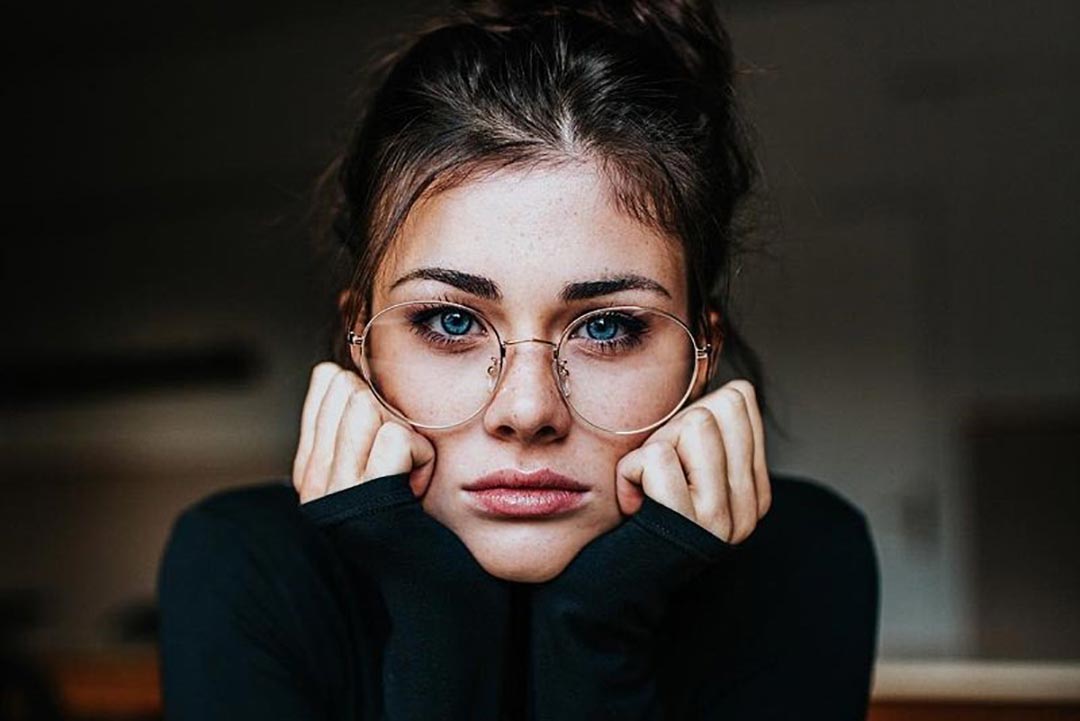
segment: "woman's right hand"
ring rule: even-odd
[[[292,479],[302,504],[373,479],[405,472],[410,472],[409,484],[417,498],[426,492],[434,468],[435,452],[430,441],[386,411],[360,376],[332,362],[318,363],[313,369],[303,408],[298,448],[293,464]]]
[[[363,687],[372,691],[371,719],[496,719],[500,709],[510,613],[510,587],[485,572],[458,536],[425,510],[415,498],[426,493],[435,464],[435,451],[427,439],[386,411],[359,375],[327,361],[314,367],[303,410],[299,444],[293,468],[293,480],[300,497],[299,513],[318,530],[334,549],[335,555],[380,596],[378,613],[362,614],[357,626],[367,640],[384,639],[375,674]],[[378,679],[395,679],[380,688]]]

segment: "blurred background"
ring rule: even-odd
[[[1070,0],[940,2],[935,0],[745,0],[721,2],[742,65],[745,106],[758,133],[770,204],[759,241],[769,252],[746,258],[737,288],[744,331],[763,356],[778,425],[767,430],[771,466],[830,485],[862,507],[872,525],[881,566],[883,591],[875,718],[916,718],[923,702],[1015,704],[1008,719],[1080,705],[1080,280],[1080,46],[1080,5]],[[443,5],[424,2],[244,2],[27,4],[7,14],[4,108],[3,399],[0,523],[0,713],[27,719],[37,707],[67,718],[157,718],[154,575],[172,521],[184,507],[214,490],[288,476],[310,367],[322,358],[333,323],[333,288],[308,236],[308,192],[349,127],[365,65],[392,37]]]

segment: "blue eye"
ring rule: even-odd
[[[614,336],[618,329],[618,324],[613,318],[605,316],[600,316],[589,320],[586,326],[586,328],[593,340],[604,341],[611,340]]]
[[[652,330],[649,322],[630,313],[619,311],[614,311],[594,315],[575,327],[575,331],[571,338],[577,341],[577,346],[581,351],[599,355],[607,355],[612,356],[632,351],[640,346]]]
[[[449,310],[440,315],[440,323],[443,329],[448,333],[452,335],[463,335],[468,332],[472,325],[472,319],[469,315],[457,310]]]
[[[421,337],[430,347],[453,352],[463,352],[475,347],[476,343],[483,342],[489,337],[481,320],[466,310],[450,306],[425,303],[419,303],[417,308],[407,309],[403,321],[406,328]]]

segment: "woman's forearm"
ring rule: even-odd
[[[532,669],[531,717],[536,721],[566,721],[608,719],[638,721],[670,719],[658,689],[655,670],[657,637],[672,593],[700,572],[731,554],[735,548],[652,499],[647,499],[637,514],[587,545],[562,574],[545,584],[539,584],[534,591],[531,617]]]
[[[372,580],[381,594],[390,625],[381,661],[384,710],[386,721],[418,721],[430,719],[498,720],[503,686],[504,655],[509,619],[509,586],[485,572],[456,535],[425,512],[407,484],[408,473],[375,479],[302,505],[303,512],[329,536],[344,558],[362,575]]]

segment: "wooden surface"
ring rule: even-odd
[[[145,648],[121,651],[53,653],[43,658],[42,663],[52,677],[58,690],[60,705],[67,716],[73,719],[140,719],[161,716],[161,699],[158,660],[155,648]]]
[[[1027,665],[1018,669],[1006,664],[981,663],[954,665],[882,662],[876,672],[874,698],[867,721],[1080,721],[1080,689],[1071,684],[1073,677],[1059,667]],[[158,656],[153,646],[122,651],[53,653],[42,658],[42,664],[57,686],[62,710],[73,721],[88,719],[141,720],[160,719],[162,711]],[[1041,696],[1038,702],[986,698],[987,684],[996,680],[998,697],[1005,691],[1017,692],[1026,688],[1029,696]],[[975,694],[970,698],[955,698],[964,694]],[[1046,673],[1030,675],[1040,669]]]
[[[937,702],[933,703],[904,702],[874,702],[871,707],[867,721],[1080,721],[1080,706],[1064,707],[1053,705],[968,704]]]
[[[955,659],[924,660],[879,660],[875,668],[872,698],[878,702],[940,702],[961,704],[968,703],[1002,703],[1017,706],[1054,704],[1080,707],[1080,662],[1046,662]]]

